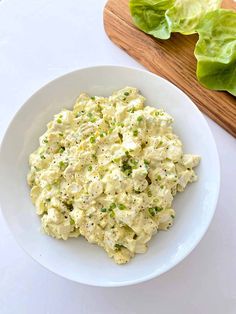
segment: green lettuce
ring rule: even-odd
[[[200,36],[195,48],[195,55],[197,59],[197,78],[202,85],[210,89],[217,90],[225,90],[236,96],[236,13],[233,11],[221,9],[208,13],[201,21],[197,29]]]
[[[184,34],[192,34],[196,32],[197,25],[203,16],[210,11],[212,11],[220,7],[221,0],[151,0],[130,0],[130,11],[135,25],[145,32],[157,38],[164,39],[170,38],[171,32],[178,32]]]
[[[157,38],[166,39],[170,38],[171,31],[167,20],[165,14],[167,10],[173,6],[175,0],[130,0],[130,11],[134,22],[136,26],[145,32]]]
[[[196,33],[197,26],[204,15],[219,8],[221,4],[222,0],[176,0],[174,4],[166,13],[166,17],[169,22],[171,26],[171,32],[178,32],[187,35],[191,34]]]

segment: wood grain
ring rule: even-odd
[[[105,30],[109,38],[117,45],[126,51],[129,55],[133,57],[146,67],[150,71],[169,80],[181,89],[192,99],[199,109],[210,117],[235,137],[236,137],[236,98],[227,92],[220,92],[208,90],[200,85],[196,78],[196,60],[194,56],[194,49],[198,36],[196,35],[184,36],[176,33],[172,35],[171,39],[167,40],[158,40],[146,34],[135,27],[130,16],[128,4],[129,0],[109,0],[104,9],[104,24]],[[232,0],[224,0],[222,7],[227,8],[236,9],[236,3]]]

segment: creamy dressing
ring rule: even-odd
[[[48,235],[64,240],[82,235],[91,243],[95,243],[104,248],[110,257],[114,258],[116,263],[121,264],[128,262],[136,253],[144,253],[147,248],[147,243],[158,230],[167,230],[172,226],[176,211],[171,207],[175,193],[183,191],[188,183],[195,181],[197,177],[193,169],[198,165],[200,159],[197,155],[184,154],[181,141],[172,131],[173,118],[163,110],[148,106],[144,106],[145,99],[136,88],[127,87],[106,98],[97,96],[91,97],[85,94],[81,94],[75,104],[73,110],[61,110],[47,126],[47,130],[40,138],[40,147],[30,155],[30,172],[28,176],[28,182],[31,187],[31,198],[36,207],[37,214],[40,215],[43,229]]]

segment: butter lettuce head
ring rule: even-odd
[[[197,59],[197,75],[198,79],[202,85],[210,89],[217,90],[225,90],[236,96],[236,12],[220,9],[213,12],[208,13],[198,26],[199,39],[195,48],[195,55]]]
[[[165,15],[166,11],[173,6],[175,0],[130,0],[130,11],[134,22],[136,26],[145,32],[157,38],[166,39],[170,38],[171,32],[170,27]]]
[[[138,27],[145,32],[157,38],[164,39],[170,38],[171,32],[179,32],[183,34],[192,34],[196,32],[197,25],[204,15],[209,12],[215,10],[220,7],[221,0],[147,0],[130,0],[130,9],[133,20],[137,27]]]
[[[200,21],[204,15],[219,8],[221,4],[222,0],[176,0],[173,5],[166,13],[166,17],[169,23],[172,32],[178,32],[186,35],[196,33],[196,29]]]

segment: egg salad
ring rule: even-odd
[[[119,264],[127,263],[137,253],[144,253],[147,248],[147,243],[158,230],[167,230],[172,226],[175,216],[175,212],[172,206],[173,198],[177,192],[182,192],[188,183],[196,181],[197,177],[193,169],[198,165],[200,159],[198,155],[184,154],[182,144],[178,136],[174,134],[172,128],[173,118],[161,109],[145,106],[145,99],[136,88],[128,87],[113,93],[110,97],[91,97],[86,94],[80,94],[72,110],[65,109],[55,115],[53,120],[48,123],[46,132],[40,137],[38,149],[29,156],[30,170],[27,180],[31,188],[31,198],[41,219],[42,227],[45,233],[53,237],[66,240],[70,237],[84,236],[89,242],[101,246],[114,261]]]

